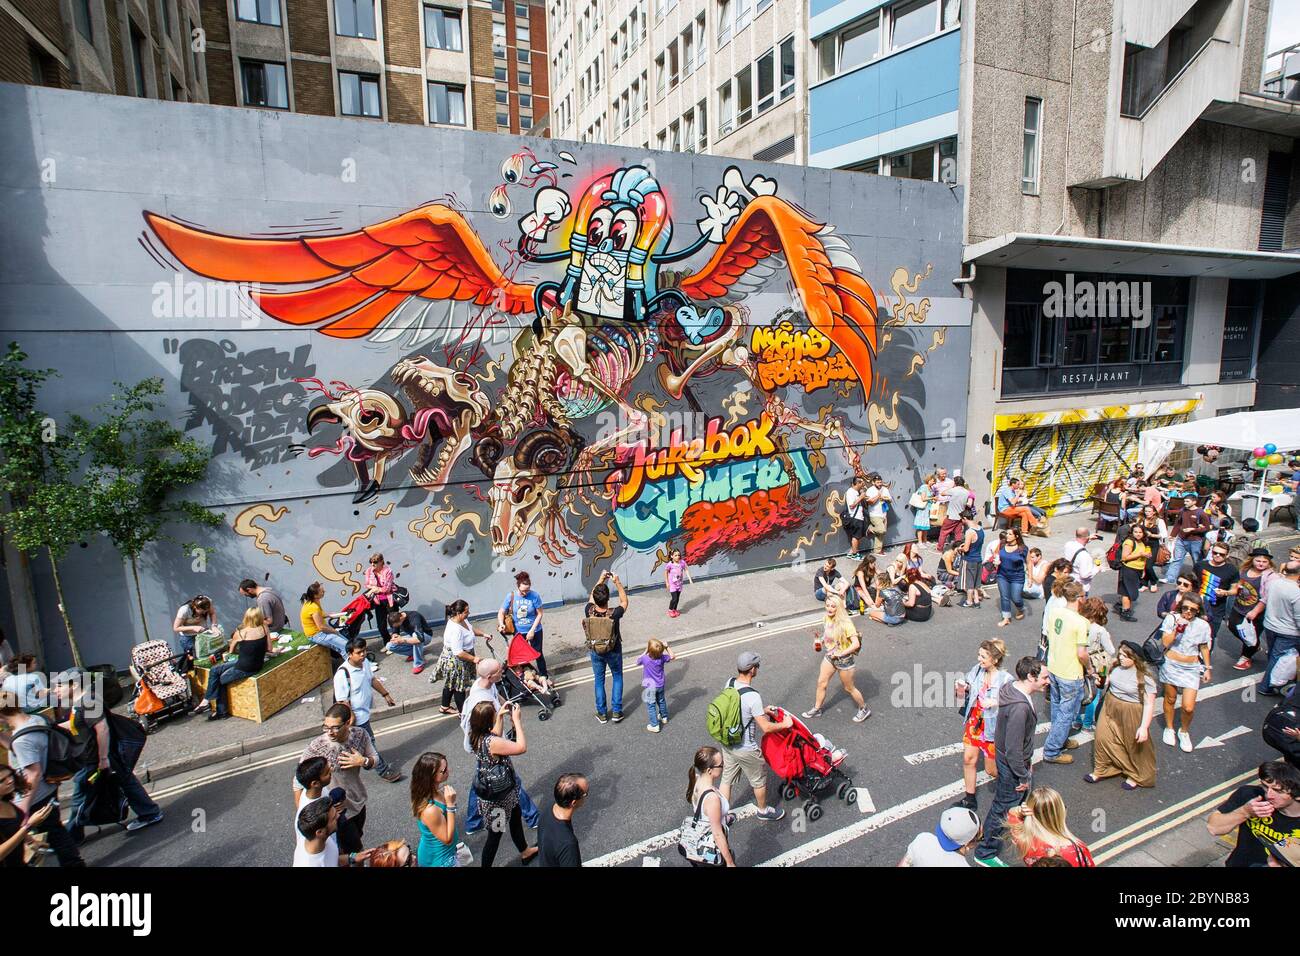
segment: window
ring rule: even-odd
[[[718,88],[718,114],[719,118],[718,137],[722,138],[731,132],[733,128],[734,110],[734,103],[732,95],[732,83],[728,81]]]
[[[143,35],[132,21],[130,27],[130,43],[132,59],[132,66],[135,84],[135,95],[142,97],[147,97],[148,93],[145,74],[145,64],[148,56],[147,43]]]
[[[961,0],[943,0],[942,20],[941,29],[945,30],[958,25],[959,21]]]
[[[833,73],[842,73],[869,62],[881,54],[881,33],[879,17],[872,17],[867,20],[849,28],[840,35]]]
[[[730,39],[732,26],[732,19],[733,12],[730,0],[719,0],[718,9],[718,43],[719,49]]]
[[[503,106],[508,105],[508,91],[506,90],[497,89],[495,92],[495,100],[497,104]]]
[[[430,6],[424,6],[425,48],[453,51],[463,51],[462,23],[460,11]]]
[[[760,56],[757,62],[757,96],[758,100],[757,109],[759,113],[765,112],[775,104],[775,50],[769,50]]]
[[[370,39],[376,39],[376,33],[374,0],[335,0],[336,35]]]
[[[755,15],[760,14],[772,4],[773,0],[758,0],[755,9]]]
[[[341,115],[352,116],[381,117],[379,82],[378,76],[346,72],[339,72],[339,80]]]
[[[519,107],[525,109],[531,109],[532,103],[531,104],[532,96],[529,94],[520,94],[518,97]]]
[[[880,159],[878,158],[845,167],[846,170],[851,171],[872,174],[879,174],[880,170]]]
[[[494,68],[494,78],[496,82],[504,83],[508,81],[508,72],[506,68],[500,67]]]
[[[237,0],[236,8],[237,20],[277,26],[281,25],[281,17],[279,0]]]
[[[673,152],[681,152],[681,134],[679,122],[675,121],[669,126],[669,149]]]
[[[750,5],[750,0],[732,0],[735,7],[735,32],[738,33],[748,25],[752,17],[752,11]]]
[[[429,111],[430,122],[451,125],[466,126],[465,103],[465,87],[435,82],[428,82]]]
[[[889,157],[889,175],[904,178],[932,181],[935,179],[935,145],[930,145]]]
[[[161,9],[161,18],[164,35],[170,36],[172,30],[169,0],[159,0],[159,4]]]
[[[696,19],[695,26],[696,66],[697,69],[703,65],[707,58],[707,53],[708,47],[706,33],[706,17],[702,14]]]
[[[72,5],[76,30],[83,36],[86,41],[93,44],[94,40],[93,23],[90,7],[90,0],[73,0]]]
[[[682,74],[683,78],[690,75],[693,69],[693,58],[694,46],[692,32],[690,28],[681,34],[682,64]]]
[[[527,66],[530,61],[530,50],[517,49],[516,54],[517,63]]]
[[[1262,293],[1261,283],[1255,280],[1229,279],[1223,341],[1220,362],[1220,382],[1249,379],[1254,377],[1254,362],[1261,315]]]
[[[514,11],[516,19],[528,19],[529,15],[529,8],[527,4],[521,3],[516,3],[514,6]]]
[[[32,83],[39,86],[58,87],[58,63],[44,49],[31,41],[28,47]]]
[[[498,126],[505,129],[509,129],[509,117],[508,113],[496,113],[496,122]]]
[[[796,72],[795,60],[794,37],[789,37],[780,44],[780,99],[784,101],[795,93]]]
[[[189,46],[191,59],[191,74],[197,83],[200,74],[199,59],[199,54],[193,42],[188,42],[187,45]],[[193,38],[195,31],[193,21],[189,21],[189,30],[188,37]]]
[[[957,137],[951,137],[938,143],[939,156],[938,181],[954,185],[957,181],[957,159],[956,155],[957,145]]]
[[[504,13],[504,0],[491,0],[491,7],[494,12],[499,13]]]
[[[665,59],[663,54],[655,58],[656,88],[656,92],[661,95],[666,87]]]
[[[677,39],[669,45],[667,53],[668,71],[668,85],[669,89],[673,89],[677,85],[680,68]]]
[[[241,73],[244,101],[243,105],[284,109],[288,109],[286,70],[284,64],[247,60],[241,60]]]
[[[519,71],[517,75],[518,77],[518,85],[531,87],[531,72]]]
[[[1040,129],[1042,100],[1028,96],[1025,101],[1023,131],[1022,184],[1022,194],[1039,195],[1040,156]]]
[[[506,31],[504,23],[493,23],[492,28],[492,45],[494,57],[500,58],[504,58],[506,54]]]
[[[900,4],[892,8],[892,33],[890,49],[898,49],[908,45],[936,32],[938,21],[938,0],[913,0],[911,2]]]
[[[530,130],[532,126],[532,119],[528,116],[520,115],[519,122],[520,130],[525,131]]]
[[[750,120],[752,116],[753,97],[752,82],[752,66],[745,66],[735,77],[737,125],[742,125]]]
[[[517,23],[515,29],[515,34],[517,43],[529,44],[530,40],[530,28],[527,23],[521,24]]]
[[[695,117],[693,111],[688,111],[683,118],[683,134],[686,152],[693,152],[695,147]]]

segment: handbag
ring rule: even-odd
[[[473,785],[475,793],[481,800],[498,801],[511,791],[516,785],[515,774],[511,762],[507,759],[491,762],[486,762],[482,753],[476,756],[476,771]],[[484,737],[480,747],[486,752],[490,745],[490,737]]]
[[[981,585],[988,585],[993,583],[996,579],[998,572],[998,565],[994,560],[984,561],[981,567],[979,580]]]
[[[720,866],[725,864],[715,839],[710,821],[702,815],[702,806],[704,799],[714,790],[706,790],[697,800],[693,814],[685,818],[681,826],[678,844],[679,853],[689,861],[711,866]]]
[[[499,630],[502,635],[508,637],[513,636],[516,632],[516,628],[513,613],[513,609],[515,594],[512,592],[503,623]]]
[[[913,509],[918,511],[922,509],[926,506],[926,501],[919,490],[912,494],[908,502],[908,506]]]
[[[1158,625],[1142,644],[1142,651],[1145,662],[1153,666],[1158,666],[1163,664],[1165,660],[1165,646],[1163,640],[1163,627]]]
[[[409,603],[410,597],[409,590],[405,587],[400,585],[396,585],[392,593],[390,609],[400,609],[404,607]]]
[[[140,691],[133,704],[133,712],[140,716],[150,715],[163,709],[164,705],[154,692],[146,685],[142,684]]]
[[[1172,558],[1172,554],[1167,547],[1161,545],[1157,550],[1155,559],[1153,565],[1167,565]]]

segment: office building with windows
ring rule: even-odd
[[[199,0],[5,0],[0,3],[0,81],[180,101],[208,101]]]
[[[527,132],[534,116],[547,111],[547,47],[543,5],[522,0],[437,0],[203,0],[210,85],[213,103],[395,122],[463,127],[486,131]]]
[[[1266,83],[1265,46],[1270,12],[1267,0],[1110,0],[1106,2],[965,0],[960,9],[960,96],[956,178],[964,193],[965,275],[957,279],[973,298],[972,345],[966,474],[982,501],[1008,476],[1021,476],[1040,506],[1068,512],[1089,499],[1096,481],[1112,478],[1136,458],[1137,434],[1146,427],[1258,407],[1294,406],[1300,323],[1300,163],[1295,156],[1300,127],[1300,104],[1286,98],[1286,84]]]
[[[806,98],[806,15],[802,0],[548,0],[553,97],[548,129],[556,138],[685,152],[696,152],[801,164],[806,162],[805,115],[801,107]]]

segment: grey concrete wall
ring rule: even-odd
[[[412,594],[412,606],[440,620],[444,603],[463,596],[478,613],[502,604],[515,570],[527,569],[547,603],[579,598],[607,566],[636,588],[662,582],[660,559],[669,544],[688,549],[697,576],[726,574],[845,550],[836,508],[854,457],[892,482],[900,504],[890,521],[891,541],[910,537],[911,514],[903,506],[923,471],[963,460],[971,308],[950,285],[960,268],[959,194],[944,185],[741,162],[743,178],[771,177],[781,221],[831,225],[845,244],[753,221],[761,242],[784,241],[785,256],[756,263],[719,251],[743,276],[726,294],[678,312],[573,320],[610,344],[588,360],[606,370],[631,359],[627,342],[642,341],[644,363],[633,380],[615,385],[618,396],[687,430],[682,442],[654,432],[651,452],[699,437],[710,418],[729,431],[770,414],[773,449],[740,443],[732,460],[705,466],[703,484],[652,472],[639,498],[615,509],[600,495],[611,472],[633,478],[634,452],[611,444],[589,461],[522,456],[522,439],[567,428],[596,450],[628,420],[566,388],[560,351],[535,345],[532,299],[507,295],[449,307],[444,281],[469,282],[471,247],[523,285],[563,279],[565,265],[519,262],[519,226],[542,184],[506,187],[512,210],[495,217],[487,207],[508,156],[535,148],[574,202],[597,177],[639,163],[657,179],[675,225],[668,250],[682,250],[700,235],[701,195],[715,196],[731,161],[483,134],[0,86],[0,212],[8,226],[0,263],[0,322],[40,365],[62,372],[40,397],[51,415],[89,411],[117,381],[164,378],[168,418],[213,450],[208,479],[191,493],[226,517],[227,525],[211,534],[172,529],[213,549],[202,569],[172,541],[150,548],[142,563],[145,608],[152,634],[168,633],[176,607],[195,593],[209,594],[228,627],[246,604],[234,590],[241,577],[270,581],[293,609],[308,582],[325,581],[327,610],[343,605],[371,554],[382,551]],[[303,253],[306,240],[373,227],[434,200],[434,214],[467,223],[453,256],[446,233],[423,231],[384,240],[434,262],[434,276],[403,289],[426,289],[427,299],[395,299],[399,311],[373,332],[342,339],[318,331],[348,308],[334,301],[303,325],[287,324],[258,309],[185,308],[185,297],[229,286],[203,279],[227,268],[275,293],[316,288],[326,259],[346,279],[345,251]],[[362,482],[341,454],[309,454],[359,435],[325,423],[308,435],[306,413],[324,399],[297,379],[319,379],[338,397],[360,388],[372,411],[386,392],[414,425],[420,400],[397,386],[392,369],[408,356],[473,378],[481,417],[445,482],[417,482],[418,457],[452,444],[421,430],[391,453],[376,497],[354,503]],[[809,329],[800,302],[838,293],[813,280],[818,250],[828,246],[833,264],[859,268],[880,308],[868,387],[853,379],[803,385],[753,381],[762,371],[823,371],[845,354],[837,343],[817,364],[754,342],[754,330],[787,318],[800,338]],[[88,659],[123,664],[142,631],[125,567],[104,541],[73,549],[64,564],[70,608]],[[734,347],[688,383],[698,409],[664,389],[658,373],[704,355],[714,305],[730,305]],[[235,239],[290,239],[239,261],[239,241],[206,259],[143,219],[144,212]],[[531,486],[473,462],[492,436],[503,439],[504,459],[556,465]],[[33,563],[49,666],[68,660],[46,569]],[[528,498],[538,487],[555,496],[549,519],[507,531],[499,495]],[[554,374],[568,424],[525,400],[531,361]],[[707,267],[713,246],[661,271],[659,287]],[[568,229],[553,232],[541,249],[563,251]],[[838,418],[849,443],[817,433]],[[397,283],[403,276],[372,271],[363,274],[373,283]],[[699,348],[682,341],[684,322],[702,338]]]

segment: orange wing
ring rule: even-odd
[[[759,196],[747,205],[725,239],[702,269],[681,281],[681,291],[695,300],[703,300],[720,296],[759,261],[775,254],[784,256],[810,323],[829,338],[844,355],[861,382],[864,402],[870,393],[877,342],[877,305],[874,290],[858,271],[835,264],[818,234],[824,227],[776,196]]]
[[[351,233],[319,237],[309,236],[263,239],[227,236],[196,229],[146,211],[145,219],[164,245],[192,272],[212,279],[270,285],[315,284],[295,291],[250,293],[263,311],[280,321],[302,326],[331,319],[317,330],[336,338],[357,338],[370,333],[407,298],[468,300],[512,314],[533,310],[533,285],[513,282],[502,273],[468,222],[456,210],[433,203]]]

